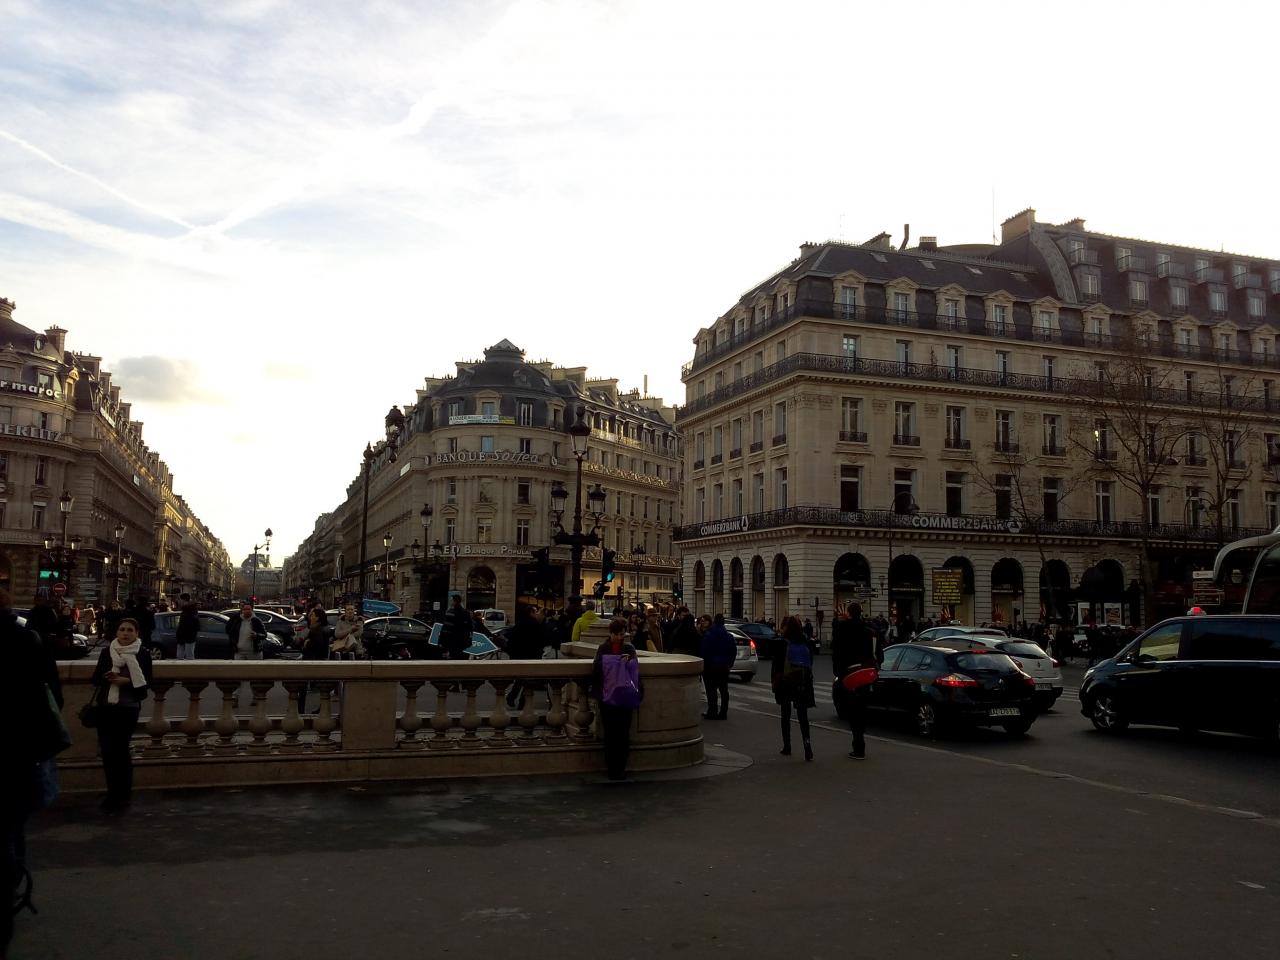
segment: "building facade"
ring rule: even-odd
[[[512,613],[519,599],[561,606],[572,591],[569,548],[552,544],[551,489],[558,482],[570,491],[564,527],[571,528],[577,466],[569,430],[580,407],[591,429],[582,463],[584,490],[599,483],[607,495],[599,530],[603,546],[586,550],[582,574],[588,594],[600,576],[602,548],[616,550],[616,576],[609,595],[649,602],[670,597],[679,572],[671,535],[678,521],[679,449],[673,409],[639,391],[619,392],[617,380],[589,378],[585,368],[562,368],[547,362],[527,362],[521,349],[505,340],[484,351],[484,360],[458,363],[453,377],[428,378],[404,412],[405,426],[394,463],[384,441],[374,451],[370,467],[365,569],[366,591],[398,602],[406,611],[428,614],[444,609],[449,592],[459,592],[470,609],[495,607]],[[323,558],[323,541],[333,544],[333,575],[346,593],[359,589],[364,471],[350,483],[346,500],[333,513],[332,534],[316,531],[308,551]],[[531,552],[549,546],[550,571],[538,572]],[[322,589],[323,560],[308,587]],[[430,526],[423,525],[423,508],[430,505]],[[413,562],[413,542],[418,544],[419,562]]]
[[[131,419],[130,407],[96,357],[66,351],[66,331],[56,326],[37,334],[14,320],[15,304],[0,298],[0,582],[20,604],[59,588],[75,601],[105,601],[139,591],[155,597],[175,591],[178,586],[200,594],[229,592],[232,568],[224,547],[173,490],[173,478],[163,460],[142,441],[142,424]],[[75,544],[74,562],[69,572],[58,560],[57,548]]]
[[[682,370],[687,394],[676,421],[685,439],[684,525],[677,530],[687,599],[700,610],[774,619],[789,612],[829,616],[836,601],[859,598],[871,612],[920,618],[945,614],[969,623],[1090,617],[1132,623],[1185,611],[1192,594],[1192,570],[1208,568],[1220,543],[1280,524],[1280,359],[1280,262],[1096,234],[1079,221],[1042,225],[1028,209],[1005,222],[1001,244],[939,247],[933,238],[895,250],[884,233],[864,244],[805,244],[793,263],[754,289],[695,338],[695,358]]]

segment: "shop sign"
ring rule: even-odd
[[[492,415],[483,415],[458,415],[449,417],[449,425],[474,425],[478,424],[515,425],[515,418],[510,416]]]
[[[446,546],[446,552],[455,557],[518,557],[529,558],[531,549],[527,546],[520,546],[505,544],[454,543]]]
[[[930,514],[917,514],[913,515],[897,515],[894,520],[894,526],[936,530],[980,532],[1019,533],[1021,528],[1018,520],[979,516],[957,516]]]
[[[559,459],[540,454],[518,453],[508,451],[460,451],[453,453],[436,454],[435,459],[436,465],[447,465],[477,463],[502,463],[516,465],[534,465],[548,463],[553,466],[559,466]]]
[[[60,398],[60,393],[51,386],[40,386],[23,382],[0,380],[0,390],[18,393],[23,393],[53,399]]]
[[[749,528],[749,516],[742,517],[726,520],[717,521],[701,525],[699,529],[699,535],[703,537],[729,533],[747,532]]]
[[[34,439],[39,439],[52,442],[59,442],[64,434],[59,431],[52,431],[25,425],[0,424],[0,435],[24,437]]]
[[[932,572],[933,586],[933,601],[937,604],[959,604],[963,601],[964,579],[964,571],[959,568],[934,568]]]

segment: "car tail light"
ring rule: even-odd
[[[1034,687],[1036,682],[1034,677],[1027,673],[1023,672],[1021,676],[1024,683]]]
[[[1051,658],[1051,663],[1054,668],[1059,668],[1060,664],[1058,660]]]
[[[753,654],[757,652],[757,646],[754,640],[749,640],[750,648]]]
[[[950,674],[937,678],[932,682],[936,686],[947,688],[971,688],[979,686],[978,681],[963,674],[957,673]]]

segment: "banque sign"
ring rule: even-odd
[[[453,453],[435,454],[435,464],[442,465],[480,463],[503,463],[515,465],[534,465],[546,462],[553,466],[559,466],[559,459],[542,454],[520,453],[508,451],[460,451]]]

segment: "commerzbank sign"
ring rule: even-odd
[[[750,528],[749,517],[743,516],[738,518],[707,523],[699,526],[699,536],[709,536],[732,533],[745,532]]]

